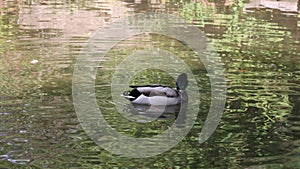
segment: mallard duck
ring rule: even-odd
[[[184,98],[182,98],[182,94],[186,95],[185,89],[186,89],[188,84],[187,75],[186,73],[182,73],[178,78],[176,82],[176,88],[173,88],[169,86],[167,86],[156,84],[152,85],[136,86],[131,86],[129,87],[134,88],[130,91],[124,92],[123,95],[125,98],[131,101],[131,103],[137,104],[150,105],[175,105],[180,104],[183,99],[184,101]]]

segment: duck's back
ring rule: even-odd
[[[178,91],[167,86],[163,86],[153,87],[146,86],[144,87],[137,87],[136,89],[143,94],[150,97],[157,96],[176,97],[178,96]]]

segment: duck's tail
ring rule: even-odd
[[[135,100],[137,98],[141,95],[141,91],[140,93],[137,89],[133,89],[132,91],[128,91],[124,92],[122,96],[127,99],[131,101]]]
[[[134,99],[136,98],[132,96],[130,96],[130,91],[126,91],[120,96],[122,96],[127,99],[129,100]]]

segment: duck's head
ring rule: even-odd
[[[181,73],[177,79],[176,84],[176,89],[179,90],[185,90],[187,88],[188,84],[187,74],[186,73],[182,73],[182,75]]]

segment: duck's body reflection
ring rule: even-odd
[[[135,104],[131,103],[126,106],[126,112],[130,113],[134,116],[138,117],[136,121],[136,122],[145,123],[150,122],[156,120],[165,120],[174,119],[175,121],[176,127],[181,128],[185,126],[185,121],[187,112],[188,102],[188,96],[185,90],[181,95],[181,103],[176,105],[165,105],[167,106],[161,105],[147,105]]]

